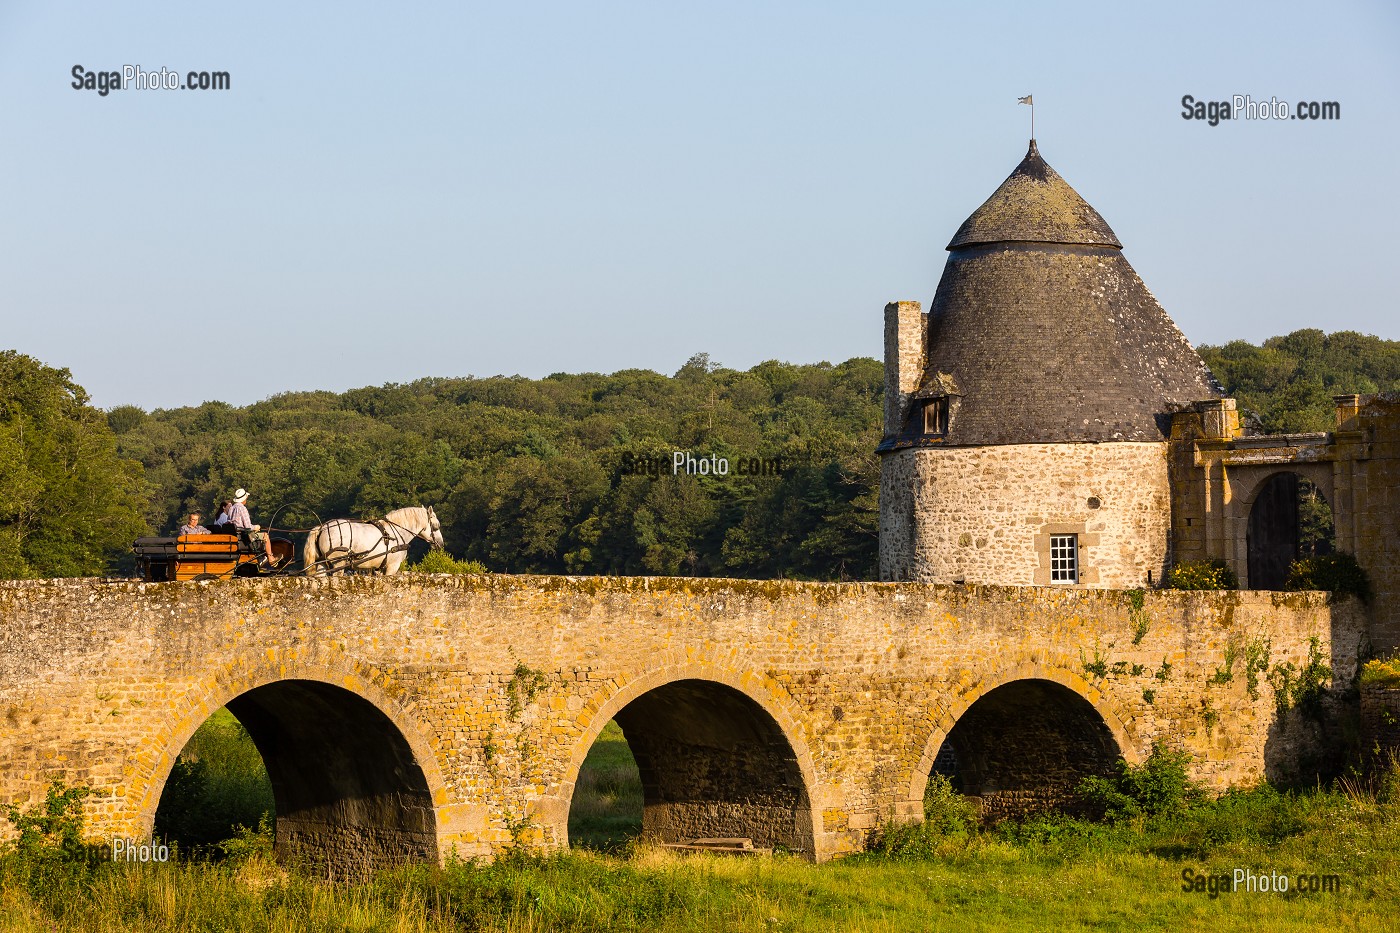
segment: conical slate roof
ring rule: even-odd
[[[924,436],[918,407],[893,447],[1163,440],[1169,429],[1167,414],[1177,407],[1222,394],[1218,383],[1121,253],[1121,245],[1103,218],[1041,159],[1033,140],[1025,159],[988,200],[962,225],[948,247],[950,254],[930,309],[927,366],[917,397],[951,396],[951,416],[944,435]]]
[[[947,248],[951,250],[966,246],[1003,242],[1037,242],[1111,246],[1121,249],[1122,245],[1104,219],[1041,158],[1035,141],[1031,140],[1026,156],[1008,178],[961,226]]]

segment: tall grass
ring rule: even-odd
[[[569,814],[569,837],[573,846],[608,851],[616,850],[641,834],[643,795],[637,764],[616,721],[611,721],[603,728],[580,769]]]
[[[1124,769],[1103,791],[1118,817],[1100,823],[1054,815],[983,828],[974,809],[944,780],[931,780],[924,825],[886,828],[880,850],[817,866],[790,856],[746,859],[686,856],[638,844],[615,846],[640,825],[640,785],[620,730],[610,724],[590,752],[576,791],[570,835],[585,845],[611,847],[612,853],[581,849],[545,856],[511,853],[491,863],[466,862],[387,869],[358,884],[330,884],[279,868],[265,844],[225,845],[223,860],[184,859],[166,864],[111,863],[102,850],[73,850],[61,818],[0,855],[0,931],[99,933],[198,931],[491,931],[497,933],[548,931],[814,931],[1267,930],[1391,930],[1400,896],[1400,769],[1363,781],[1299,792],[1262,787],[1200,800],[1176,781],[1165,758],[1150,769]],[[1340,893],[1218,894],[1183,891],[1183,872],[1227,874],[1238,868],[1289,875],[1339,874]],[[250,767],[236,730],[187,748],[215,774],[247,775]],[[244,764],[239,768],[213,762],[224,752]]]
[[[684,856],[638,846],[628,858],[577,850],[546,857],[512,855],[490,864],[464,863],[385,870],[364,884],[332,885],[285,872],[262,856],[218,862],[67,865],[68,877],[31,881],[26,864],[12,854],[0,857],[0,931],[58,930],[88,933],[285,930],[677,931],[1286,930],[1391,930],[1400,896],[1400,821],[1392,809],[1327,791],[1296,795],[1237,795],[1218,809],[1208,806],[1186,826],[1139,831],[1130,825],[1044,819],[1004,830],[947,835],[943,851],[901,860],[873,853],[816,866],[792,857],[742,859]],[[1269,895],[1234,893],[1215,897],[1182,891],[1182,870],[1226,874],[1237,867],[1285,873],[1338,873],[1344,882],[1340,893]]]

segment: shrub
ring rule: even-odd
[[[23,810],[12,804],[7,806],[5,814],[19,835],[15,847],[23,856],[44,858],[83,859],[90,851],[82,839],[83,817],[81,800],[92,792],[86,787],[66,787],[62,780],[54,780],[48,788],[44,802]]]
[[[1300,558],[1291,564],[1285,586],[1286,590],[1325,590],[1341,595],[1354,595],[1365,601],[1369,601],[1370,587],[1368,576],[1352,554],[1341,552],[1337,553]]]
[[[1186,590],[1234,590],[1239,588],[1239,579],[1224,560],[1189,560],[1176,563],[1168,573],[1165,583],[1167,588]]]
[[[155,818],[154,834],[176,845],[182,854],[217,857],[221,852],[219,843],[239,836],[240,828],[256,826],[276,810],[272,788],[262,759],[245,728],[225,709],[220,709],[202,724],[175,762],[165,784]]]
[[[940,847],[951,837],[961,837],[978,828],[979,806],[972,800],[956,791],[948,776],[935,772],[930,777],[924,795],[924,822],[888,823],[881,828],[871,843],[870,850],[896,859],[929,859],[938,855]]]
[[[1393,688],[1400,687],[1400,656],[1389,659],[1375,659],[1368,661],[1363,665],[1360,677],[1360,682],[1362,686]]]
[[[1316,795],[1301,795],[1282,792],[1267,783],[1251,788],[1230,788],[1222,796],[1161,820],[1153,827],[1151,848],[1162,854],[1197,859],[1207,859],[1220,847],[1249,847],[1272,846],[1306,831],[1309,825],[1309,809],[1317,800]]]
[[[993,833],[1000,840],[1021,847],[1034,847],[1049,855],[1057,854],[1061,857],[1073,857],[1112,844],[1113,829],[1066,813],[1047,812],[1032,815],[1024,819],[1008,819],[996,824]]]
[[[487,568],[476,560],[458,560],[442,549],[434,548],[415,564],[408,566],[407,570],[415,572],[443,574],[472,574],[487,573]]]
[[[977,826],[979,815],[979,805],[955,789],[950,779],[944,774],[934,772],[930,776],[924,795],[925,825],[938,832],[946,834],[970,831]]]
[[[245,863],[254,859],[260,858],[269,860],[273,858],[275,834],[273,824],[268,814],[264,813],[260,816],[256,829],[239,824],[233,827],[233,835],[216,844],[217,848],[223,856],[237,863]]]
[[[870,845],[870,851],[895,859],[917,860],[935,858],[938,853],[938,845],[943,837],[926,823],[911,822],[889,823],[880,828]]]
[[[1184,752],[1169,751],[1155,744],[1152,753],[1142,765],[1130,765],[1121,757],[1116,764],[1117,774],[1108,777],[1094,776],[1083,779],[1078,788],[1079,795],[1092,805],[1103,810],[1104,817],[1113,821],[1183,812],[1201,799],[1204,793],[1189,778],[1186,770],[1191,758]]]

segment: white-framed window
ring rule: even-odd
[[[1050,580],[1052,584],[1076,584],[1079,579],[1078,550],[1077,534],[1057,534],[1050,536],[1050,555],[1051,559]]]

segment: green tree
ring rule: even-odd
[[[1328,334],[1316,329],[1306,329],[1266,340],[1259,347],[1240,340],[1220,346],[1201,346],[1200,354],[1231,396],[1237,398],[1242,408],[1258,413],[1265,433],[1318,432],[1334,429],[1333,394],[1370,393],[1400,390],[1400,342],[1347,331]]]
[[[0,578],[100,575],[147,527],[143,514],[147,493],[140,463],[119,456],[114,435],[105,415],[88,404],[88,396],[65,369],[55,369],[16,351],[0,351]]]

